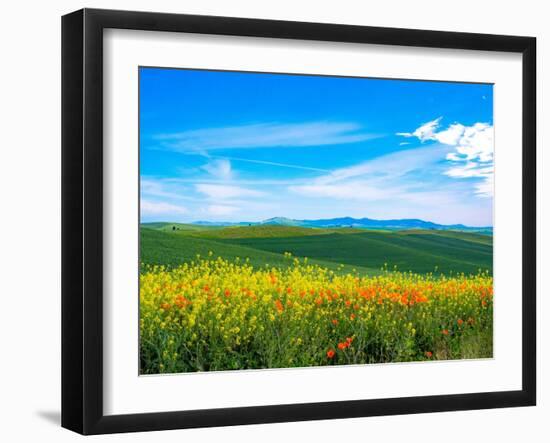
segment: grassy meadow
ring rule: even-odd
[[[170,223],[147,223],[140,228],[140,366],[142,374],[247,369],[479,358],[492,357],[492,235],[448,230],[372,230],[353,228],[314,228],[295,226],[264,225],[223,227]]]

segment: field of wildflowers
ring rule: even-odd
[[[293,264],[287,267],[253,267],[246,259],[229,261],[210,253],[204,258],[198,257],[191,262],[175,267],[144,265],[140,275],[140,369],[143,374],[314,366],[478,358],[492,357],[493,281],[489,273],[449,275],[402,273],[385,269],[378,276],[363,276],[354,271],[332,270],[284,254]]]

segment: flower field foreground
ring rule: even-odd
[[[336,365],[492,357],[493,281],[489,274],[445,276],[423,275],[385,271],[379,276],[363,277],[356,274],[336,272],[295,259],[289,268],[254,268],[245,261],[230,262],[209,256],[173,269],[157,266],[143,267],[140,277],[140,365],[142,374]]]

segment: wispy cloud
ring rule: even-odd
[[[226,216],[234,214],[239,212],[240,208],[235,206],[225,205],[209,205],[206,209],[207,214],[215,217]]]
[[[310,197],[317,197],[335,199],[363,201],[374,201],[384,199],[390,199],[397,196],[403,196],[403,190],[395,187],[393,188],[382,187],[365,180],[352,181],[352,182],[329,184],[315,184],[291,187],[290,190],[299,194]]]
[[[151,198],[155,200],[159,198],[164,199],[185,199],[184,189],[178,188],[173,187],[175,186],[166,186],[165,180],[157,180],[157,179],[141,177],[140,182],[140,190],[142,198]]]
[[[483,180],[475,185],[475,194],[481,197],[492,197],[494,192],[494,168],[493,164],[481,164],[476,162],[470,161],[463,163],[459,161],[453,166],[445,171],[444,174],[453,178],[480,178]]]
[[[377,135],[365,132],[361,125],[354,123],[322,121],[316,122],[292,123],[265,123],[213,128],[205,128],[167,134],[160,134],[153,137],[165,147],[172,150],[182,152],[205,152],[233,148],[299,147],[355,143],[375,138]]]
[[[405,132],[397,133],[396,135],[407,137],[417,137],[421,142],[432,141],[436,141],[448,145],[456,145],[462,136],[466,128],[462,125],[457,123],[450,125],[447,129],[438,131],[442,117],[440,117],[422,125],[413,132],[411,133]]]
[[[338,181],[360,177],[366,178],[370,180],[377,180],[381,178],[394,178],[401,177],[414,171],[425,169],[427,165],[440,161],[448,150],[448,148],[439,146],[431,147],[412,149],[406,149],[388,154],[351,166],[334,170],[329,174],[322,176],[317,179],[317,183],[330,183]]]
[[[251,186],[262,186],[262,191],[249,188],[238,180],[222,180],[217,178],[211,183],[197,183],[195,178],[191,184],[176,177],[168,178],[142,177],[141,208],[141,220],[146,221],[153,221],[161,219],[168,221],[192,221],[204,218],[213,220],[242,219],[245,214],[252,214],[256,211],[264,211],[268,212],[273,210],[273,196],[269,193],[273,186],[251,182]]]
[[[476,194],[483,197],[492,197],[494,192],[494,174],[492,173],[487,175],[486,174],[484,181],[480,182],[481,183],[476,184]]]
[[[205,171],[211,175],[215,177],[223,180],[227,180],[231,179],[233,174],[231,164],[228,159],[215,159],[200,168]]]
[[[195,189],[199,192],[214,200],[223,200],[247,197],[260,197],[265,196],[263,192],[250,189],[239,186],[228,185],[206,184],[202,183],[195,185]]]
[[[468,162],[462,165],[450,168],[445,171],[445,175],[456,178],[484,177],[493,172],[492,166],[481,166],[477,163],[473,162]]]
[[[431,144],[424,147],[399,151],[346,167],[338,168],[312,177],[293,180],[234,179],[224,180],[214,177],[211,182],[193,177],[147,178],[147,188],[158,196],[147,197],[151,204],[146,203],[141,215],[151,220],[165,219],[174,221],[207,219],[227,221],[260,220],[281,214],[296,218],[304,218],[304,211],[321,217],[331,217],[336,213],[358,217],[389,218],[422,218],[438,222],[476,224],[485,224],[490,206],[466,199],[464,192],[470,185],[460,181],[446,179],[443,172],[450,168],[445,158],[452,148],[441,144]],[[448,174],[454,178],[467,174],[473,177],[487,172],[468,165],[464,173],[458,168]],[[485,182],[481,182],[475,186],[475,193],[487,192]],[[169,214],[163,213],[173,207],[177,209]],[[184,198],[182,208],[179,197]]]
[[[406,137],[416,137],[423,141],[433,139],[433,136],[436,129],[437,128],[442,117],[436,119],[423,124],[412,133],[406,132],[399,132],[395,135]]]
[[[141,199],[140,206],[140,210],[142,217],[154,216],[165,215],[180,215],[187,214],[187,209],[182,206],[164,202],[153,201],[145,199]]]
[[[358,217],[385,218],[419,218],[442,223],[462,223],[480,226],[490,224],[491,206],[489,202],[479,202],[467,197],[470,185],[460,181],[446,179],[443,172],[449,167],[445,157],[451,148],[441,144],[432,144],[421,148],[404,150],[381,156],[365,162],[343,168],[338,168],[307,183],[292,185],[287,188],[290,194],[297,194],[302,201],[330,207],[333,211]],[[479,194],[487,191],[488,184],[484,181],[474,185],[474,193]]]
[[[290,191],[305,196],[366,201],[407,199],[418,192],[418,181],[411,179],[407,180],[405,176],[412,176],[416,173],[422,176],[444,157],[449,148],[437,147],[424,148],[405,150],[385,155],[348,167],[336,169],[329,173],[319,177],[306,184],[294,185],[289,187]]]
[[[478,122],[471,126],[465,126],[459,123],[450,124],[445,130],[439,130],[441,117],[422,125],[411,133],[397,133],[397,135],[408,137],[416,137],[423,142],[430,141],[436,141],[447,146],[451,146],[455,149],[446,155],[446,159],[453,165],[444,171],[445,175],[455,178],[481,178],[481,182],[475,185],[475,194],[481,197],[493,197],[494,169],[493,159],[494,155],[494,127],[488,123]]]
[[[250,163],[255,164],[259,164],[271,166],[275,166],[287,168],[312,171],[321,172],[329,172],[329,170],[327,169],[318,168],[292,164],[276,162],[259,160],[243,158],[229,157],[215,157],[234,161]]]

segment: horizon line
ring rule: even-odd
[[[139,224],[166,223],[192,224],[209,223],[222,225],[225,224],[229,225],[230,224],[263,223],[275,219],[286,219],[286,220],[302,222],[327,221],[338,219],[347,218],[359,221],[364,219],[376,222],[403,221],[405,220],[410,221],[412,220],[424,223],[431,223],[440,226],[463,226],[469,228],[489,228],[493,229],[494,225],[486,225],[478,226],[461,223],[450,223],[448,224],[435,222],[418,218],[402,218],[380,219],[365,217],[358,218],[349,216],[340,216],[328,218],[306,219],[298,219],[280,216],[276,216],[267,218],[259,220],[240,220],[236,221],[200,219],[192,221],[167,221],[163,220],[145,221],[140,220]]]

